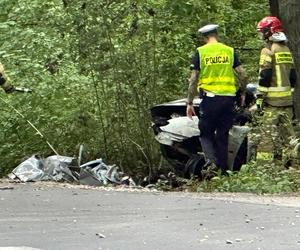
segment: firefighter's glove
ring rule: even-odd
[[[8,94],[9,94],[15,91],[15,87],[11,85],[5,85],[7,86],[3,86],[4,91]]]

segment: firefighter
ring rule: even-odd
[[[263,110],[263,124],[262,128],[267,140],[271,140],[271,142],[273,153],[273,159],[282,160],[282,153],[285,143],[289,141],[289,137],[294,135],[291,121],[293,112],[292,91],[297,79],[292,55],[287,45],[287,38],[283,30],[281,22],[277,17],[267,16],[257,23],[257,30],[261,36],[265,41],[265,46],[261,51],[259,65],[259,85],[258,89],[261,94],[257,101],[259,109]],[[264,140],[267,145],[268,143]]]
[[[217,31],[218,25],[214,24],[210,24],[198,29],[202,35],[206,44],[198,48],[193,57],[191,67],[192,72],[189,81],[189,86],[188,90],[186,114],[191,120],[195,112],[193,105],[193,101],[197,87],[201,100],[199,110],[199,124],[201,146],[207,160],[206,166],[211,165],[220,169],[222,174],[227,174],[228,167],[227,163],[228,159],[228,137],[229,131],[233,124],[234,112],[234,103],[236,99],[236,93],[238,89],[235,79],[236,72],[241,84],[240,88],[242,95],[241,100],[243,105],[244,99],[244,95],[247,83],[247,76],[238,59],[234,49],[218,41],[218,36]]]
[[[7,93],[11,93],[15,90],[14,86],[10,84],[8,78],[6,76],[3,65],[0,62],[0,85],[5,92]]]

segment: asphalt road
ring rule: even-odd
[[[244,195],[192,194],[184,193],[169,193],[91,189],[86,189],[58,184],[6,184],[0,183],[0,249],[14,249],[77,250],[158,250],[188,250],[199,249],[212,250],[225,249],[254,250],[258,249],[275,250],[300,250],[300,198],[290,197],[282,199]],[[6,186],[13,189],[5,189]]]

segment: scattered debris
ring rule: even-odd
[[[96,233],[96,237],[97,236],[100,238],[106,238],[106,236],[100,233]]]
[[[41,180],[44,175],[44,173],[42,169],[42,164],[41,159],[34,155],[23,162],[13,170],[11,174],[10,173],[9,178],[14,179],[14,177],[16,177],[23,182],[34,181],[36,181]]]
[[[0,247],[0,250],[43,250],[41,249],[34,248],[23,246],[10,246],[8,247]]]
[[[233,244],[233,241],[229,240],[226,240],[226,244]]]
[[[150,184],[145,187],[149,189],[156,188],[156,185],[154,184]]]
[[[9,176],[10,179],[19,180],[22,182],[51,181],[65,181],[71,183],[75,183],[92,186],[106,186],[110,184],[132,186],[137,186],[130,176],[125,176],[123,172],[115,165],[107,165],[100,159],[88,162],[82,165],[78,166],[78,162],[76,158],[64,156],[56,155],[51,156],[44,159],[35,155],[33,155],[15,168]]]
[[[10,190],[15,189],[13,187],[3,186],[5,187],[0,187],[0,190]]]

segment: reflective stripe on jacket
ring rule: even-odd
[[[261,51],[260,62],[260,71],[267,69],[272,69],[272,78],[270,87],[259,86],[258,91],[265,93],[265,99],[267,103],[273,106],[288,106],[292,105],[292,96],[290,80],[290,74],[291,70],[294,66],[293,58],[291,53],[288,47],[284,44],[276,43],[272,43],[271,48],[265,48]]]
[[[234,56],[234,49],[230,47],[218,42],[219,43],[210,43],[198,48],[199,55],[200,59],[200,70],[198,88],[199,89],[219,95],[230,96],[235,96],[236,91],[235,78],[233,70]]]

